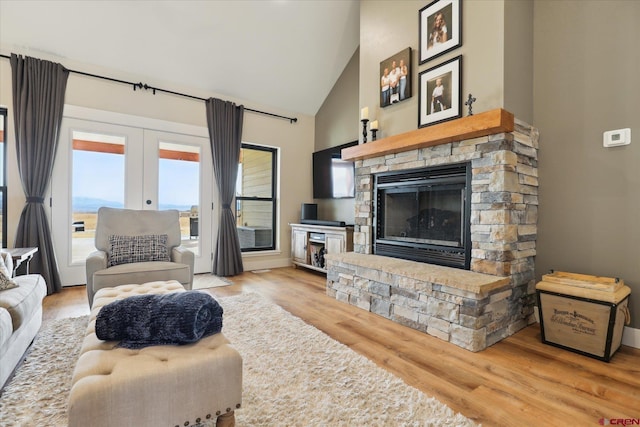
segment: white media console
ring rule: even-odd
[[[340,253],[353,251],[353,226],[333,226],[302,224],[290,224],[292,231],[291,249],[292,253],[292,261],[295,266],[300,266],[326,273],[324,258],[325,253]]]

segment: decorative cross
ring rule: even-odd
[[[472,96],[471,92],[468,97],[468,99],[464,104],[468,106],[468,114],[469,116],[473,115],[472,109],[472,105],[476,100],[476,98]]]

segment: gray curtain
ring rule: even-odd
[[[31,272],[41,274],[46,282],[49,294],[60,291],[62,287],[48,220],[44,207],[44,198],[51,176],[58,140],[62,118],[67,81],[69,72],[62,65],[34,58],[18,56],[12,53],[10,60],[12,73],[13,109],[18,168],[26,200],[16,233],[14,247],[38,247],[38,251],[30,266]]]
[[[213,273],[220,276],[232,276],[243,272],[243,266],[234,210],[231,205],[235,194],[238,165],[241,146],[244,107],[235,105],[234,103],[213,98],[209,98],[206,102],[206,111],[213,161],[213,168],[219,191],[221,207],[221,211],[215,255],[212,268]]]

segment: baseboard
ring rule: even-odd
[[[622,344],[628,346],[640,349],[640,329],[637,329],[628,327],[624,327],[622,339]]]
[[[244,271],[248,271],[268,269],[286,267],[291,266],[291,259],[288,257],[284,258],[266,259],[250,258],[243,258],[243,265]]]

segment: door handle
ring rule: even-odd
[[[149,205],[153,202],[150,200],[146,200],[146,204]]]

